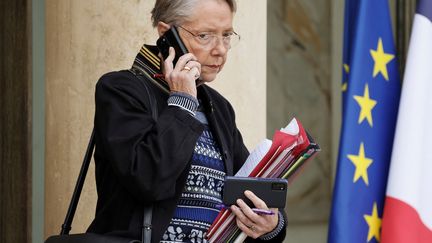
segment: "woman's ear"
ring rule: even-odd
[[[170,29],[171,26],[170,25],[165,23],[161,21],[159,21],[157,25],[157,28],[159,36],[162,36],[166,31]]]

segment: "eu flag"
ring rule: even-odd
[[[379,242],[384,199],[389,165],[391,154],[401,86],[398,72],[389,11],[388,0],[347,0],[345,7],[344,57],[343,94],[343,112],[337,171],[333,194],[333,200],[328,241],[332,243]]]

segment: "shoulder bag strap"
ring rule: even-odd
[[[94,136],[95,132],[94,128],[93,128],[87,148],[83,161],[77,181],[75,187],[69,206],[64,222],[62,225],[60,235],[66,235],[70,232],[73,219],[77,206],[83,186],[88,169],[90,163],[94,148],[95,142]]]
[[[152,219],[153,205],[149,205],[151,206],[144,206],[143,213],[142,238],[142,243],[151,243],[152,223]],[[143,84],[146,90],[147,96],[148,96],[153,118],[156,122],[158,118],[157,109],[157,107],[156,100],[152,91],[151,93],[148,86],[149,81],[144,79],[142,74],[136,69],[133,68],[129,70],[143,83]]]
[[[95,145],[95,128],[93,128],[86,151],[80,171],[69,206],[64,222],[62,225],[60,235],[65,235],[69,234],[74,216],[80,196],[91,159]],[[153,205],[144,207],[143,217],[142,236],[142,243],[151,243],[152,215]],[[158,117],[157,105],[156,100],[153,93],[149,91],[148,85],[148,81],[143,79],[142,75],[136,72],[136,70],[131,69],[130,71],[139,79],[142,81],[146,90],[147,96],[149,100],[150,109],[152,113],[152,118],[156,121]]]
[[[143,225],[142,230],[142,242],[145,243],[151,243],[152,224],[152,217],[153,205],[144,207]]]

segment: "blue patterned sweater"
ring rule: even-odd
[[[221,195],[223,187],[225,174],[225,168],[219,148],[215,141],[208,125],[208,122],[203,112],[197,112],[195,117],[205,125],[205,129],[197,141],[192,158],[190,171],[185,186],[170,224],[163,236],[161,242],[191,242],[195,243],[208,242],[204,239],[204,235],[220,211],[216,206],[222,204],[222,197]]]

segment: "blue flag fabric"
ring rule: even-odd
[[[346,96],[346,91],[348,86],[349,76],[350,62],[353,50],[353,44],[355,37],[356,32],[355,31],[356,28],[353,28],[353,26],[357,26],[358,12],[357,10],[360,3],[360,1],[346,1],[345,6],[345,18],[344,29],[343,52],[343,62],[342,85],[342,102],[343,110],[342,114],[344,114],[345,107],[346,101],[345,102]]]
[[[333,199],[329,230],[328,242],[333,243],[379,242],[381,223],[389,165],[391,154],[401,88],[393,39],[389,9],[388,0],[346,0],[344,44],[343,112],[338,161],[336,177],[333,193]]]

